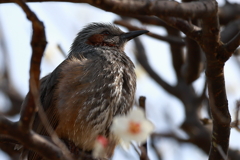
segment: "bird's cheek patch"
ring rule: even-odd
[[[89,37],[87,42],[85,42],[89,45],[98,46],[106,46],[113,47],[117,46],[115,44],[110,42],[106,42],[104,39],[104,35],[100,34],[96,34],[92,35],[91,37]]]
[[[96,46],[97,45],[101,45],[103,42],[104,36],[100,34],[96,34],[92,35],[90,38],[89,36],[87,43],[86,41],[87,44]]]

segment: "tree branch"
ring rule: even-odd
[[[186,82],[186,83],[190,84],[197,79],[198,79],[203,68],[202,58],[201,54],[201,49],[197,43],[197,42],[187,37],[186,40],[187,43],[186,48],[187,46],[186,55],[186,60],[181,70],[182,75]]]
[[[225,43],[229,42],[239,31],[240,25],[240,19],[233,21],[227,24],[223,29],[220,35],[222,36],[220,37],[222,42]]]
[[[203,1],[199,2],[197,1],[185,3],[180,3],[173,1],[149,1],[141,0],[137,1],[135,0],[123,1],[113,0],[115,1],[109,0],[101,0],[97,1],[87,0],[70,0],[66,2],[82,3],[87,3],[91,5],[102,9],[108,11],[118,14],[123,15],[127,15],[127,16],[131,15],[133,16],[146,15],[150,16],[154,15],[159,17],[169,25],[180,30],[191,38],[195,39],[198,38],[198,33],[200,30],[199,28],[187,22],[184,18],[186,19],[203,18],[208,16],[214,13],[216,6],[216,2],[211,0],[209,1]],[[65,2],[67,0],[43,0],[40,2],[48,2],[52,1]],[[12,2],[7,0],[1,0],[0,3],[5,3]],[[39,2],[39,0],[28,0],[25,2]]]
[[[178,29],[187,35],[187,37],[191,38],[197,41],[206,54],[207,66],[206,73],[208,85],[209,98],[213,121],[213,125],[212,142],[209,160],[224,159],[222,155],[227,155],[230,130],[230,123],[231,119],[229,114],[224,79],[224,64],[239,44],[239,34],[226,44],[221,43],[219,35],[219,27],[217,13],[217,4],[215,0],[203,0],[195,2],[185,3],[180,3],[172,1],[150,1],[148,2],[143,0],[135,1],[131,0],[127,1],[123,1],[113,0],[114,1],[104,0],[93,1],[91,0],[72,0],[67,2],[82,3],[88,3],[99,8],[122,15],[134,16],[139,15],[146,15],[150,16],[155,15],[162,19],[166,23],[171,26]],[[138,50],[137,59],[155,81],[159,83],[167,92],[176,96],[182,101],[185,107],[186,117],[187,117],[185,121],[191,121],[191,124],[185,123],[184,129],[192,139],[194,144],[200,147],[208,154],[209,146],[208,133],[204,134],[207,131],[196,125],[198,104],[194,104],[196,98],[193,87],[184,83],[178,83],[179,88],[173,87],[163,80],[151,67],[148,61],[144,48],[139,40],[135,39]],[[39,68],[41,56],[43,49],[41,53],[34,58],[34,56],[32,57],[31,66],[33,67],[30,72],[30,95],[23,105],[24,107],[22,111],[21,124],[20,126],[24,124],[24,130],[30,127],[31,118],[35,112],[36,97],[38,96],[39,76],[40,71]],[[191,20],[197,18],[202,19],[202,29],[192,24]],[[193,131],[197,129],[204,131],[195,135]],[[34,85],[37,89],[36,93],[31,89]],[[5,3],[10,2],[7,0],[1,0],[0,3]],[[27,2],[40,2],[37,0],[27,0]],[[34,35],[37,29],[41,30],[35,24]],[[5,122],[5,120],[0,119],[0,127],[2,125],[1,122]],[[34,19],[30,13],[29,19]],[[184,94],[187,93],[180,98],[179,94]],[[27,11],[26,5],[22,8]],[[218,152],[221,147],[222,153]],[[60,0],[58,1],[66,2],[64,0]],[[36,62],[38,63],[36,65],[32,64]],[[195,118],[193,123],[192,117]],[[45,2],[50,0],[42,0]],[[154,17],[156,21],[158,18]],[[42,44],[47,42],[43,41]],[[190,118],[187,116],[193,116]]]
[[[46,46],[46,40],[44,26],[43,24],[37,17],[30,9],[22,0],[15,0],[17,4],[21,7],[26,14],[28,19],[32,22],[33,32],[31,44],[32,48],[32,53],[30,69],[30,78],[29,83],[30,81],[29,88],[29,95],[25,101],[22,106],[21,115],[19,123],[22,127],[24,130],[29,131],[31,128],[31,124],[33,120],[35,113],[36,109],[36,105],[34,105],[38,102],[35,102],[34,97],[39,97],[39,96],[38,92],[39,88],[40,66],[42,57]],[[34,93],[33,87],[37,89]]]
[[[165,17],[161,16],[163,17],[159,17],[169,25],[174,28],[178,29],[184,33],[184,34],[190,38],[197,40],[200,38],[201,32],[201,28],[198,27],[192,24],[185,20],[179,18],[171,17]]]
[[[181,68],[183,64],[184,61],[183,56],[183,46],[179,45],[169,44],[170,48],[170,52],[172,61],[173,68],[175,72],[177,80],[178,80],[178,84],[180,81],[181,78],[182,80],[181,72]],[[168,27],[167,29],[166,27],[167,32],[169,36],[175,36],[179,38],[181,38],[181,36],[180,31],[175,29],[175,28]]]
[[[154,25],[165,27],[169,27],[169,25],[167,25],[164,21],[159,18],[155,16],[139,16],[135,15],[137,16],[131,16],[131,17],[136,19],[145,24],[149,24]]]
[[[215,9],[215,13],[208,17],[203,19],[202,24],[202,39],[199,43],[204,51],[205,52],[207,64],[206,69],[206,73],[208,85],[209,103],[213,120],[213,124],[212,139],[211,148],[209,156],[209,160],[223,160],[222,156],[219,152],[217,146],[221,146],[223,152],[227,155],[229,145],[230,127],[231,118],[228,109],[228,105],[225,88],[224,73],[223,74],[224,66],[224,61],[219,61],[218,56],[223,56],[219,51],[222,45],[220,41],[219,30],[219,24],[217,14],[217,6]]]
[[[1,111],[0,109],[0,114],[2,114],[8,116],[14,116],[18,114],[19,114],[23,98],[16,89],[13,85],[11,81],[9,73],[10,71],[8,55],[9,54],[7,48],[5,38],[5,33],[3,32],[1,26],[0,29],[0,52],[2,56],[2,61],[1,59],[2,64],[1,68],[3,73],[1,74],[0,75],[0,91],[4,93],[10,101],[11,103],[9,107],[6,111]]]
[[[33,132],[30,132],[26,133],[26,131],[22,129],[22,125],[18,125],[20,124],[17,122],[14,123],[8,120],[2,116],[0,116],[0,129],[1,127],[0,134],[2,135],[9,136],[15,140],[19,142],[29,149],[33,150],[37,152],[42,156],[50,160],[66,160],[60,149],[46,139],[39,135]]]
[[[127,14],[140,15],[147,15],[166,16],[170,16],[179,17],[187,19],[192,18],[192,19],[197,18],[201,18],[206,17],[210,14],[212,14],[215,10],[215,4],[211,1],[202,1],[198,2],[198,1],[186,3],[180,3],[173,1],[160,1],[130,0],[126,1],[112,0],[100,0],[96,1],[88,0],[69,0],[67,2],[82,3],[87,3],[99,8],[119,14],[123,15],[127,13]],[[66,2],[66,1],[67,0],[41,0],[41,2],[54,1],[62,2]],[[1,3],[6,3],[11,2],[13,1],[5,0],[1,0],[0,4]],[[39,0],[28,0],[25,2],[39,2]]]
[[[240,13],[240,7],[239,3],[228,3],[230,2],[227,3],[221,7],[219,7],[219,17],[220,23],[221,25],[225,25],[234,20],[235,20],[239,19]]]
[[[176,95],[177,93],[176,89],[163,80],[152,68],[148,62],[144,47],[143,46],[139,39],[140,38],[135,38],[134,40],[136,47],[135,46],[136,50],[137,48],[136,57],[138,61],[141,65],[154,80],[160,85],[168,92],[171,94]]]
[[[230,56],[232,52],[233,53],[237,48],[240,44],[240,29],[236,36],[231,39],[227,44],[225,44],[226,49]]]

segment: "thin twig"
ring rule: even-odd
[[[144,111],[146,111],[146,103],[145,105],[146,97],[144,96],[140,96],[139,99],[139,105],[142,109],[143,108]]]
[[[145,49],[139,38],[135,38],[134,40],[136,47],[135,46],[136,50],[136,57],[138,61],[141,65],[154,80],[160,85],[168,92],[171,94],[176,95],[176,88],[172,86],[162,79],[162,77],[161,77],[153,70],[148,61],[147,55],[146,54]]]
[[[158,160],[162,160],[162,156],[160,152],[157,148],[156,145],[155,146],[153,139],[151,142],[151,146],[154,150],[157,156]]]
[[[153,38],[167,42],[173,44],[181,45],[181,46],[185,45],[185,42],[183,38],[181,38],[173,36],[163,36],[150,32],[149,32],[145,34]],[[130,30],[141,30],[144,28],[137,27],[130,24],[125,21],[121,20],[118,20],[114,21],[114,23],[125,27],[129,29]]]
[[[236,103],[235,119],[232,123],[231,121],[231,127],[236,129],[236,130],[240,132],[239,121],[239,116],[240,106],[240,102],[239,99]]]
[[[186,59],[184,64],[181,70],[182,75],[185,80],[187,84],[191,84],[194,81],[199,78],[200,75],[203,70],[203,65],[202,58],[201,54],[202,54],[200,47],[197,43],[197,42],[187,37],[186,40]]]
[[[49,122],[45,112],[44,111],[44,110],[40,102],[39,96],[37,94],[37,88],[35,86],[37,85],[33,85],[32,87],[32,91],[34,94],[34,101],[36,106],[37,106],[40,119],[41,119],[43,125],[47,132],[50,136],[53,142],[61,149],[63,153],[67,158],[69,160],[73,160],[73,157],[72,157],[70,152],[66,146],[59,138],[56,133],[53,129]]]
[[[148,156],[147,149],[145,146],[139,146],[139,148],[141,151],[140,160],[150,160]]]
[[[46,45],[46,39],[44,27],[43,23],[41,22],[35,14],[30,9],[26,4],[26,3],[21,0],[15,0],[15,1],[23,10],[27,16],[27,17],[32,23],[33,32],[31,44],[32,46],[32,53],[30,71],[30,79],[29,90],[30,90],[28,98],[26,98],[25,103],[23,103],[22,107],[20,120],[20,124],[26,131],[31,129],[31,124],[33,120],[35,114],[36,108],[32,91],[32,86],[36,85],[37,91],[39,87],[40,67],[41,61]]]
[[[237,48],[240,44],[240,31],[235,35],[237,36],[235,36],[226,44],[225,45],[226,48],[229,53],[230,51],[229,55],[230,54],[229,56],[231,56],[231,52],[232,54]]]
[[[39,104],[40,104],[39,95],[39,87],[40,83],[39,81],[41,60],[46,46],[46,41],[45,32],[43,24],[34,13],[30,9],[22,0],[15,0],[24,11],[30,21],[32,22],[33,32],[31,46],[32,44],[32,56],[31,60],[30,77],[30,82],[29,87],[30,91],[23,105],[22,111],[20,119],[19,124],[23,131],[27,133],[29,133],[31,129],[31,124],[33,120],[35,114],[35,110],[39,108],[40,114],[41,112],[40,116],[44,117],[42,120],[44,125],[49,124],[45,121],[47,118],[43,116],[42,109]],[[58,143],[55,143],[59,145],[62,150],[63,147],[63,152],[67,157],[67,159],[71,159],[70,152],[65,148],[61,145],[60,140],[56,141],[56,138],[52,138]],[[49,131],[50,127],[46,127]],[[60,153],[55,152],[58,154]],[[65,151],[67,150],[68,152]]]
[[[222,149],[223,148],[219,145],[217,145],[217,148],[219,152],[224,160],[227,160],[227,156]]]
[[[136,146],[131,142],[130,144],[131,144],[136,152],[139,156],[140,158],[141,154],[138,150]]]
[[[57,46],[57,47],[64,58],[67,58],[67,54],[63,51],[63,49],[59,43]]]

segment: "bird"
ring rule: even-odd
[[[129,40],[148,32],[147,30],[140,30],[124,32],[117,26],[111,23],[98,23],[94,22],[87,25],[78,33],[72,44],[68,55],[65,60],[61,63],[49,74],[40,80],[40,101],[50,124],[60,139],[65,139],[71,142],[77,147],[85,151],[92,151],[95,143],[97,135],[102,135],[112,140],[114,148],[118,143],[110,131],[110,128],[114,117],[118,115],[124,115],[128,113],[133,106],[136,87],[136,76],[133,63],[124,51],[124,46]],[[41,135],[49,136],[39,117],[37,112],[32,125],[32,130]],[[43,158],[33,151],[28,154],[28,160],[39,160]],[[112,157],[113,151],[107,155]]]

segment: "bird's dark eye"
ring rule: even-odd
[[[110,32],[108,31],[103,31],[102,34],[106,35],[110,35]]]

